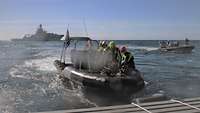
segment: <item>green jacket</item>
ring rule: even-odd
[[[133,60],[133,55],[129,52],[124,52],[126,53],[122,53],[122,61],[124,61],[129,62],[132,58]]]
[[[135,68],[134,57],[130,52],[124,52],[126,53],[122,53],[122,60],[121,65],[129,65],[127,66],[131,67]]]

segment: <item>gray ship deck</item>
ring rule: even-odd
[[[176,100],[172,100],[153,102],[137,104],[134,103],[126,105],[120,105],[103,107],[99,107],[89,108],[79,109],[65,110],[57,111],[39,112],[42,113],[200,113],[200,97],[196,97],[198,98],[192,98],[181,100],[182,101]]]

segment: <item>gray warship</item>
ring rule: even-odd
[[[42,24],[40,24],[35,33],[36,34],[29,34],[23,35],[25,36],[21,39],[12,39],[12,41],[60,41],[60,39],[65,35],[61,35],[53,33],[49,33],[43,29]]]

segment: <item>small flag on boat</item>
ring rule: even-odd
[[[65,35],[60,39],[64,41],[65,41],[69,40],[70,36],[69,35],[69,30],[67,28],[67,31]]]

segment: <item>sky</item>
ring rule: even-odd
[[[22,38],[26,34],[33,34],[38,26],[42,24],[44,29],[49,32],[52,32],[60,34],[64,34],[68,28],[71,36],[89,36],[95,39],[120,39],[137,40],[178,39],[184,39],[186,36],[190,39],[200,40],[200,0],[0,0],[0,40],[9,40],[13,38]]]

